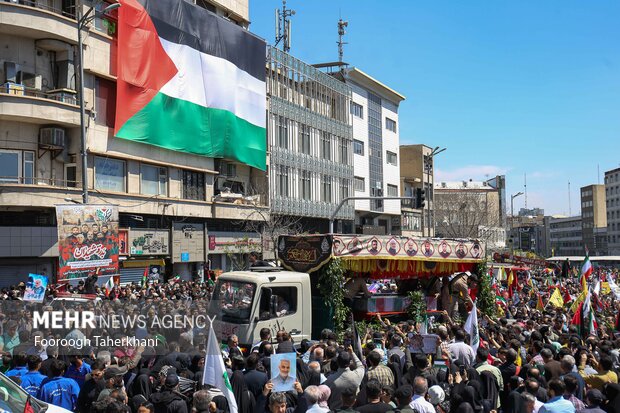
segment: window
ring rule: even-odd
[[[398,188],[396,185],[392,185],[388,184],[387,187],[387,196],[392,197],[397,197],[398,195]]]
[[[10,150],[0,150],[0,183],[15,183],[34,184],[34,152],[30,151]]]
[[[65,164],[65,183],[66,187],[73,187],[73,188],[77,187],[77,166],[74,162],[70,164]]]
[[[116,83],[96,76],[95,81],[95,109],[96,113],[95,122],[97,125],[106,126],[112,128],[114,127],[115,120],[116,96]]]
[[[339,138],[338,142],[339,144],[339,159],[340,163],[344,165],[348,165],[349,164],[348,155],[348,151],[347,140],[344,138]]]
[[[386,159],[387,163],[393,165],[397,165],[397,154],[389,151],[386,151]]]
[[[311,146],[310,129],[309,125],[299,124],[299,152],[304,154],[311,155]]]
[[[364,155],[364,142],[357,140],[353,140],[353,145],[354,153],[358,155]]]
[[[297,287],[271,287],[267,288],[261,288],[259,316],[261,320],[275,319],[296,313],[298,293]]]
[[[278,116],[278,146],[285,149],[288,149],[288,119],[282,116]]]
[[[323,175],[321,181],[321,201],[328,203],[331,203],[331,199],[332,199],[331,195],[332,185],[332,177],[327,175]]]
[[[306,200],[311,200],[311,172],[307,171],[300,171],[299,190],[300,195],[301,199]]]
[[[365,178],[361,177],[354,177],[355,187],[355,191],[357,191],[361,192],[365,191]]]
[[[160,195],[167,196],[167,176],[168,178],[167,168],[154,166],[145,164],[141,164],[141,193],[147,195]]]
[[[286,197],[290,196],[289,195],[289,190],[288,173],[289,169],[287,166],[279,165],[276,170],[277,170],[277,175],[276,173],[278,195]]]
[[[340,181],[340,200],[344,200],[345,198],[349,197],[349,194],[350,180],[343,177]]]
[[[322,132],[321,137],[321,156],[322,158],[327,160],[331,160],[331,135],[327,132]]]
[[[100,189],[118,192],[126,192],[125,166],[125,162],[121,160],[108,158],[96,157],[95,160],[95,188]]]
[[[351,102],[351,114],[359,118],[363,119],[363,106],[354,102]]]
[[[396,133],[396,123],[395,121],[391,119],[386,117],[385,119],[386,125],[386,129]]]
[[[419,231],[421,227],[421,215],[408,212],[402,212],[402,229],[412,231]]]
[[[205,178],[204,173],[200,172],[193,171],[183,170],[183,179],[182,198],[184,199],[204,201],[205,199]]]

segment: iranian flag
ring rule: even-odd
[[[173,150],[206,156],[235,160],[262,170],[266,170],[266,45],[264,41],[238,26],[186,1],[172,0],[120,0],[118,31],[117,105],[115,132],[117,137]]]
[[[202,384],[210,385],[220,390],[226,398],[228,402],[230,413],[238,413],[236,401],[228,375],[218,343],[217,337],[213,328],[213,322],[211,321],[210,325],[205,362],[203,373],[203,379]]]
[[[590,262],[588,253],[586,250],[586,255],[582,265],[581,272],[581,276],[586,282],[589,278],[593,270],[592,267],[591,262]]]

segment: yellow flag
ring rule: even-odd
[[[558,308],[563,307],[564,303],[563,299],[560,292],[559,288],[556,288],[552,294],[548,302]]]
[[[575,313],[577,310],[579,306],[579,304],[585,300],[587,293],[587,291],[582,291],[578,297],[576,299],[572,305],[570,309],[570,312]]]
[[[536,310],[541,311],[543,311],[544,307],[541,295],[538,295],[537,305],[536,306]]]
[[[508,275],[507,284],[509,286],[513,284],[513,273],[511,270]]]

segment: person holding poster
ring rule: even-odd
[[[26,286],[23,299],[24,301],[43,302],[45,296],[45,292],[48,284],[48,279],[46,276],[33,274],[29,274],[29,280]]]
[[[296,353],[283,353],[279,354],[271,355],[271,381],[273,385],[273,392],[284,392],[294,390],[294,386],[296,379]]]

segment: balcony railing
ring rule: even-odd
[[[6,3],[10,3],[17,4],[40,9],[63,16],[68,18],[75,19],[75,6],[71,6],[64,9],[51,6],[48,3],[48,1],[26,0],[2,0]]]
[[[5,176],[0,176],[0,185],[10,184],[23,185],[35,185],[56,187],[63,188],[81,188],[81,181],[77,181],[58,179],[54,179],[33,177],[29,177]]]
[[[0,88],[0,94],[6,95],[34,97],[51,100],[77,106],[78,104],[78,100],[75,92],[68,89],[56,90],[44,92],[40,90],[29,88],[22,85],[10,83],[5,83]]]

